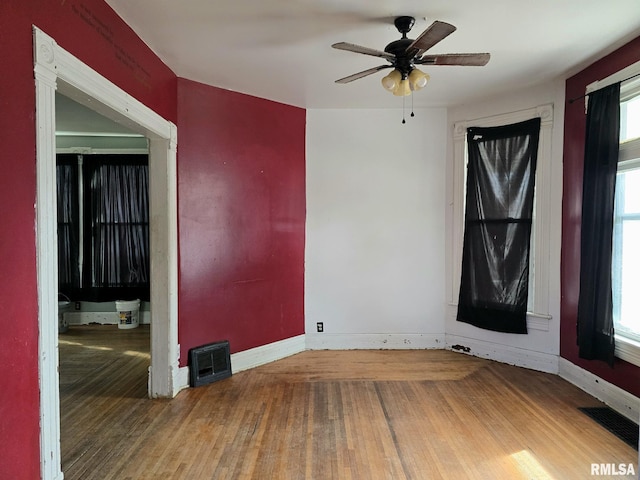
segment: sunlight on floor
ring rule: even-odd
[[[515,453],[510,456],[515,461],[518,468],[527,479],[546,480],[554,480],[554,478],[542,467],[531,453],[526,450],[522,450],[522,451]]]
[[[150,353],[146,352],[142,352],[136,351],[126,350],[128,351],[121,352],[125,355],[142,358],[145,358],[150,359]]]
[[[109,347],[93,346],[89,346],[82,343],[59,339],[59,344],[69,345],[74,346],[80,346],[88,349],[104,351],[113,351],[113,348]]]

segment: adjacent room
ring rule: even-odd
[[[354,2],[173,2],[109,0],[11,1],[0,4],[4,75],[0,76],[0,125],[7,148],[0,180],[3,329],[0,352],[3,387],[0,397],[1,479],[275,478],[538,478],[542,479],[637,478],[640,403],[640,259],[635,252],[640,221],[640,19],[636,0],[543,2],[517,6],[503,2]]]

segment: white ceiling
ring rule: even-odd
[[[207,84],[305,108],[396,108],[402,100],[384,91],[380,84],[384,71],[342,86],[333,80],[385,63],[384,59],[332,49],[330,44],[343,41],[382,50],[386,44],[401,37],[393,25],[393,18],[400,15],[413,15],[417,22],[409,36],[415,38],[436,19],[453,24],[458,30],[432,48],[428,53],[491,52],[489,65],[482,67],[435,66],[423,69],[432,76],[429,86],[414,95],[414,106],[419,107],[451,106],[540,83],[574,72],[640,34],[640,2],[635,0],[432,0],[428,2],[410,0],[105,0],[178,76]]]

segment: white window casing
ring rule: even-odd
[[[452,252],[450,268],[452,272],[451,280],[447,286],[448,303],[453,306],[457,305],[460,285],[464,228],[464,214],[466,170],[466,133],[468,127],[491,127],[512,124],[538,117],[541,121],[535,185],[533,223],[530,259],[530,278],[533,282],[530,286],[529,311],[527,313],[527,328],[548,331],[551,318],[549,304],[549,280],[551,273],[550,263],[551,169],[551,145],[553,125],[553,104],[547,104],[529,109],[455,123],[453,135],[453,153],[454,157],[453,174],[453,197]]]

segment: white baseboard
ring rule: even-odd
[[[344,350],[367,349],[440,349],[444,348],[444,334],[348,334],[308,333],[306,336],[306,348],[309,350]]]
[[[446,334],[446,349],[460,352],[483,358],[486,358],[500,362],[530,369],[554,374],[558,374],[558,356],[554,355],[485,341],[454,335]]]
[[[65,312],[64,317],[69,325],[107,324],[119,324],[119,317],[118,312],[104,312],[82,311],[78,312],[75,311],[71,312]],[[151,320],[151,311],[139,311],[140,324],[150,324]]]
[[[559,376],[601,401],[616,411],[633,421],[638,423],[640,419],[640,399],[628,392],[610,383],[565,359],[560,357],[559,362]]]
[[[284,358],[305,351],[305,334],[286,339],[232,354],[231,359],[232,372],[236,373]]]
[[[291,338],[232,354],[230,359],[231,361],[232,373],[236,373],[281,359],[301,352],[305,350],[305,345],[304,334]],[[190,387],[190,375],[189,366],[179,367],[176,377],[176,383],[177,391]]]
[[[190,379],[189,375],[190,373],[188,365],[183,367],[179,367],[177,371],[176,375],[174,379],[174,390],[175,394],[184,389],[189,388],[190,384]]]

